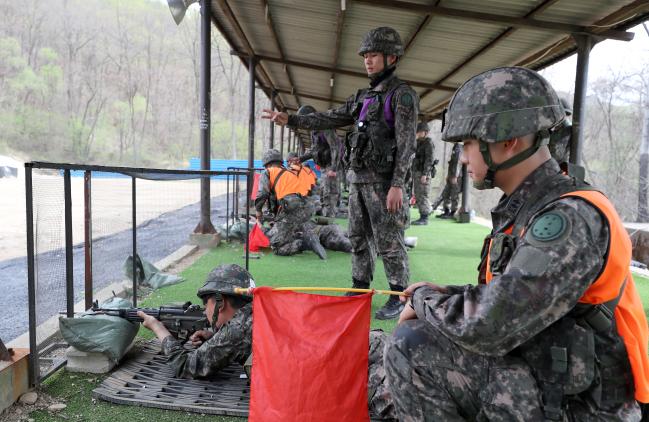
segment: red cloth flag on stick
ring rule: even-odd
[[[290,421],[313,422],[349,421],[362,422],[369,421],[367,398],[368,355],[371,301],[372,293],[349,297],[316,295],[284,291],[274,291],[266,286],[254,289],[253,310],[253,362],[249,422],[286,422]]]

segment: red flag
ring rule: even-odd
[[[266,248],[270,246],[270,241],[268,237],[264,234],[259,225],[260,224],[255,224],[252,230],[250,231],[248,239],[249,251],[252,252],[259,252],[260,248]]]
[[[347,421],[369,421],[367,394],[368,357],[371,299],[371,293],[350,297],[315,295],[284,291],[274,291],[266,286],[254,289],[253,312],[253,362],[249,422],[280,422],[293,421],[316,422]]]

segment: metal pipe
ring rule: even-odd
[[[84,174],[84,270],[84,285],[85,309],[87,310],[92,307],[93,297],[93,285],[92,262],[92,218],[91,175],[91,171],[85,171]]]
[[[201,11],[200,58],[199,99],[199,109],[200,111],[199,122],[201,170],[210,170],[210,160],[211,156],[210,145],[211,101],[210,97],[211,83],[211,23],[210,0],[201,0]],[[210,179],[204,176],[201,180],[201,212],[200,221],[194,231],[196,233],[215,233],[216,231],[211,221],[210,198]]]
[[[33,214],[33,196],[32,173],[32,168],[30,163],[25,163],[26,217],[27,251],[28,300],[29,331],[30,357],[28,372],[29,384],[33,387],[38,385],[40,375],[38,349],[36,337],[36,327],[37,323],[36,316],[36,296],[35,273],[34,239]]]
[[[138,280],[137,261],[137,232],[136,209],[136,179],[133,175],[132,180],[132,287],[133,291],[132,298],[133,307],[137,307],[137,284]]]
[[[583,131],[583,123],[585,120],[585,104],[587,89],[589,61],[590,52],[595,43],[591,36],[579,34],[573,34],[577,47],[577,62],[574,97],[573,101],[572,132],[570,147],[570,155],[569,159],[570,163],[577,165],[581,165],[582,159]]]
[[[230,205],[230,175],[226,175],[226,215],[225,213],[226,220],[226,242],[229,238],[229,221],[230,217],[229,213],[230,209],[229,203]]]
[[[275,127],[274,123],[271,119],[270,122],[270,131],[269,148],[272,149],[274,148]],[[273,90],[271,93],[270,104],[271,102],[271,109],[274,110],[275,108],[275,103],[276,91]]]
[[[246,179],[246,198],[246,236],[245,261],[246,269],[249,269],[249,249],[247,243],[249,232],[249,217],[250,210],[249,203],[249,199],[252,189],[252,175],[254,171],[254,146],[255,124],[255,74],[256,58],[252,56],[249,59],[249,64],[248,68],[249,72],[249,135],[248,172]]]
[[[66,314],[68,318],[74,317],[74,284],[73,261],[73,247],[72,224],[72,216],[71,185],[71,177],[70,170],[66,169],[64,172],[64,219],[65,241],[65,263],[66,285]]]
[[[285,128],[282,124],[280,132],[280,154],[283,158],[284,154],[284,132]]]
[[[291,147],[292,135],[293,134],[292,130],[289,129],[288,132],[287,150],[287,153],[291,151]]]

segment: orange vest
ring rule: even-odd
[[[619,216],[611,203],[602,193],[595,191],[575,191],[562,195],[562,197],[577,197],[586,201],[599,210],[606,218],[610,232],[610,241],[605,265],[599,276],[590,286],[578,301],[582,303],[599,304],[615,299],[619,294],[625,279],[626,285],[614,313],[617,330],[625,345],[633,374],[635,387],[635,399],[642,403],[649,403],[649,361],[648,350],[649,330],[643,306],[637,291],[633,278],[629,269],[632,249],[631,242]],[[489,254],[487,260],[485,277],[488,284],[493,277],[489,267]],[[511,235],[512,226],[504,231]]]
[[[277,200],[279,200],[290,194],[298,194],[302,195],[302,185],[296,174],[282,167],[270,167],[267,171],[269,176],[270,186],[270,190],[275,193]]]
[[[301,194],[306,197],[316,183],[316,175],[309,167],[300,165],[291,165],[291,171],[295,173],[300,181],[301,187]]]

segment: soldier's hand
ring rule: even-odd
[[[437,285],[433,283],[427,282],[417,282],[407,287],[403,292],[406,293],[406,296],[401,296],[400,299],[403,303],[409,301],[411,296],[413,295],[415,290],[420,287],[425,286],[433,289],[441,293],[447,293],[446,287]]]
[[[213,334],[211,331],[203,330],[199,330],[190,336],[189,340],[194,347],[199,347],[203,342],[207,340],[213,336]]]
[[[261,118],[264,119],[269,119],[282,127],[288,123],[288,114],[283,112],[274,111],[270,109],[262,109],[262,113]]]
[[[399,319],[398,323],[401,323],[407,320],[416,319],[417,319],[417,316],[414,309],[410,306],[410,302],[409,299],[399,317]]]
[[[162,323],[154,317],[145,313],[141,311],[137,312],[138,317],[142,318],[142,325],[146,328],[155,331],[155,328],[161,325],[162,325]]]
[[[401,187],[392,186],[389,190],[386,201],[386,206],[389,212],[394,213],[402,209],[403,205],[403,193]]]
[[[326,173],[326,176],[331,178],[335,178],[337,174],[336,173],[336,172],[332,170],[328,170]]]
[[[422,184],[426,184],[428,181],[428,176],[424,175],[422,175],[420,179],[420,181]]]
[[[256,212],[256,218],[258,223],[261,224],[263,223],[263,213],[261,212]]]

